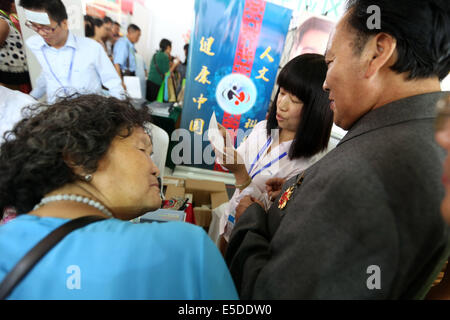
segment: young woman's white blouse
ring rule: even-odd
[[[278,144],[278,139],[279,135],[278,130],[272,130],[270,144],[265,147],[269,138],[266,129],[267,121],[265,120],[258,123],[254,128],[246,140],[241,143],[237,149],[237,151],[244,161],[247,171],[252,178],[252,182],[248,187],[241,191],[238,188],[228,203],[225,213],[221,216],[220,225],[220,234],[224,234],[225,225],[229,214],[234,214],[237,206],[242,198],[248,194],[262,201],[265,205],[267,210],[271,204],[266,189],[266,181],[271,178],[281,178],[288,179],[298,174],[320,159],[323,154],[316,155],[310,158],[290,159],[288,155],[292,140]],[[274,161],[268,168],[263,168],[272,161]],[[277,159],[285,153],[288,154],[277,161],[278,160]],[[260,158],[256,159],[259,153],[261,153]],[[267,151],[271,145],[270,152]],[[251,167],[254,162],[253,169]]]

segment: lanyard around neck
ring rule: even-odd
[[[250,175],[254,168],[257,162],[261,157],[265,151],[269,146],[271,143],[272,139],[270,136],[266,143],[263,147],[258,153],[255,159],[251,165],[249,171],[248,170],[249,175]],[[257,175],[267,168],[271,166],[278,161],[279,161],[287,155],[287,152],[285,152],[282,154],[277,158],[271,161],[265,165],[260,169],[251,175],[252,180],[256,175]]]
[[[53,70],[47,58],[44,49],[44,45],[41,49],[43,56],[52,75],[63,89],[66,95],[68,95],[68,93],[65,87],[60,80],[56,75]],[[68,79],[68,83],[70,83],[71,79],[72,72],[73,68],[74,59],[76,50],[75,48],[71,48],[73,49],[72,54],[69,70]]]
[[[260,158],[266,149],[267,149],[271,142],[272,138],[270,136],[269,138],[265,144],[262,148],[258,153],[256,157],[251,165],[249,171],[249,175],[252,171],[256,163]]]
[[[257,175],[267,168],[271,166],[275,163],[279,161],[287,155],[287,152],[285,152],[282,154],[277,158],[271,161],[264,166],[263,167],[253,174],[251,176],[252,179]]]

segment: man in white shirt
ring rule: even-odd
[[[106,53],[99,43],[91,39],[76,36],[68,30],[67,13],[63,3],[59,0],[21,0],[20,5],[25,8],[26,26],[39,34],[31,37],[26,41],[27,45],[34,54],[42,67],[42,72],[37,81],[36,86],[30,94],[38,100],[46,93],[48,102],[54,102],[57,98],[67,96],[74,93],[102,93],[102,85],[109,90],[109,94],[117,98],[123,98],[124,91],[119,77]]]
[[[3,141],[3,136],[6,131],[11,130],[16,123],[22,119],[21,111],[23,107],[36,103],[36,101],[30,96],[19,91],[9,89],[1,85],[0,86],[0,145]]]

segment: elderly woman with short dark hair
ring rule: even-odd
[[[160,190],[157,178],[159,172],[151,157],[153,146],[145,125],[150,119],[147,108],[136,110],[129,102],[93,95],[86,95],[63,100],[49,106],[40,105],[28,108],[24,118],[5,137],[6,141],[0,146],[0,208],[14,205],[20,215],[0,228],[0,281],[8,279],[15,264],[39,241],[51,232],[69,221],[93,216],[101,220],[70,232],[42,258],[8,295],[8,299],[233,299],[237,297],[232,280],[218,250],[200,227],[180,222],[132,224],[129,220],[161,207]]]

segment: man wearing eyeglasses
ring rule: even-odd
[[[25,25],[37,33],[26,41],[27,45],[34,54],[42,67],[42,71],[31,94],[34,98],[39,99],[46,93],[48,102],[53,103],[57,98],[77,93],[102,93],[102,85],[108,89],[108,94],[117,98],[122,98],[124,94],[120,79],[105,51],[97,42],[91,39],[76,36],[69,31],[65,6],[60,0],[21,0],[20,4],[25,10],[26,21]]]

